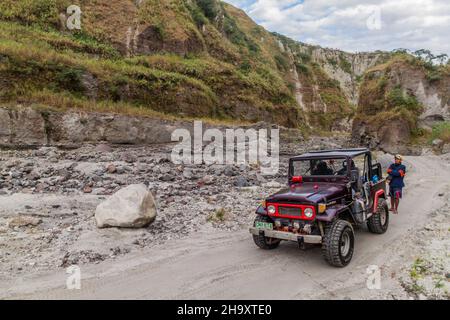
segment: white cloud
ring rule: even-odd
[[[450,1],[446,0],[330,0],[225,0],[245,10],[255,21],[271,31],[276,31],[300,41],[354,52],[359,51],[390,50],[398,48],[406,48],[413,50],[424,48],[429,49],[435,53],[446,53],[450,55]]]

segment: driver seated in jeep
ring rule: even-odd
[[[320,161],[315,168],[312,173],[314,175],[325,175],[323,176],[329,175],[333,175],[333,171],[332,169],[328,167],[327,163],[324,161]]]

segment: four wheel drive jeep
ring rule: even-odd
[[[367,224],[368,229],[371,233],[382,234],[387,231],[389,220],[389,214],[386,198],[386,183],[382,176],[381,164],[373,164],[371,152],[367,149],[344,149],[340,150],[314,151],[289,159],[289,186],[270,196],[257,209],[254,224],[250,231],[257,246],[263,249],[275,249],[284,240],[296,241],[302,249],[309,244],[321,245],[324,258],[332,266],[343,267],[349,264],[352,258],[354,250],[354,225]]]

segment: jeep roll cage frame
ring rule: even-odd
[[[364,155],[367,157],[367,163],[369,164],[367,171],[369,180],[371,180],[376,174],[381,181],[382,177],[382,169],[380,163],[372,164],[372,155],[369,149],[365,148],[353,148],[351,149],[335,149],[316,151],[311,151],[298,156],[293,157],[289,159],[289,170],[288,179],[291,184],[293,175],[294,177],[293,166],[293,162],[303,160],[331,160],[342,159],[348,162],[357,156]],[[346,175],[312,175],[306,178],[307,181],[324,180],[328,180],[333,179],[334,181],[341,180],[351,180],[352,178],[351,169],[348,165]],[[363,173],[366,173],[366,168],[363,168]]]

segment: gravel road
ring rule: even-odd
[[[405,157],[408,168],[407,186],[398,215],[392,215],[388,232],[383,235],[372,235],[364,228],[357,229],[354,259],[349,266],[342,269],[332,268],[324,262],[319,249],[299,250],[295,243],[283,243],[277,250],[263,251],[255,246],[245,226],[223,230],[209,223],[203,225],[185,237],[173,239],[96,264],[88,263],[81,266],[82,281],[80,290],[67,290],[65,269],[61,268],[48,272],[26,274],[0,281],[0,298],[87,299],[300,299],[406,299],[415,297],[403,288],[398,278],[402,270],[416,259],[420,248],[424,246],[420,231],[434,219],[439,218],[440,224],[449,222],[449,213],[441,209],[437,218],[437,210],[448,204],[450,188],[450,162],[448,158],[433,156]],[[367,268],[371,265],[379,266],[381,273],[381,290],[368,290],[366,283],[368,277]],[[274,190],[266,188],[259,191],[269,193]]]

